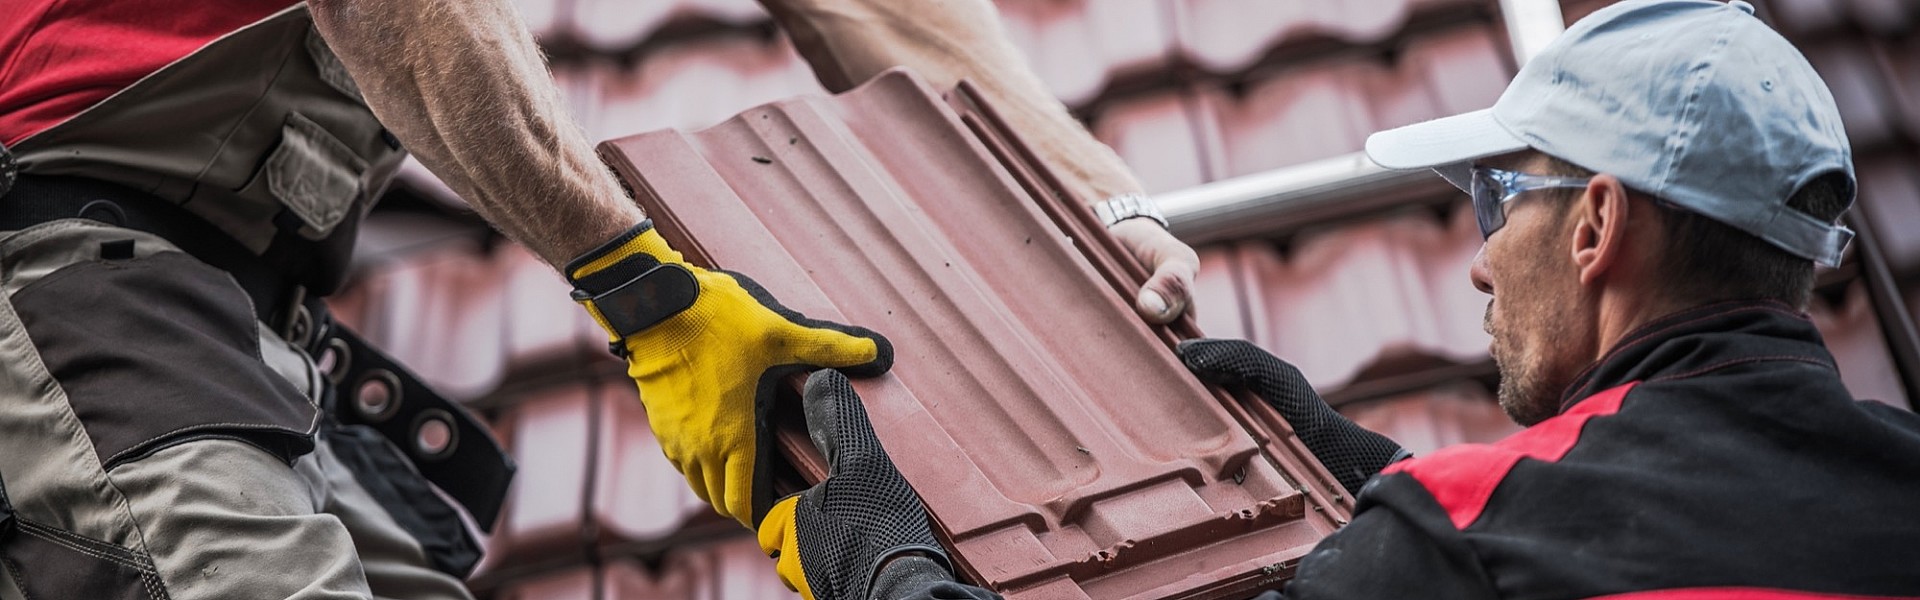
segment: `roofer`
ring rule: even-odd
[[[339,284],[359,221],[408,150],[500,229],[564,272],[632,369],[663,447],[704,498],[749,526],[772,504],[764,485],[761,382],[814,364],[876,374],[891,365],[887,341],[868,330],[811,320],[783,309],[749,279],[687,266],[654,230],[565,114],[537,47],[505,0],[441,2],[125,0],[87,3],[10,0],[0,20],[0,256],[0,598],[242,599],[336,597],[456,598],[480,551],[437,486],[484,526],[492,523],[513,467],[478,423],[329,319],[319,299]],[[901,7],[883,0],[793,0],[768,3],[826,84],[841,89],[901,63],[945,87],[970,77],[1009,108],[1009,121],[1035,137],[1042,160],[1078,176],[1075,192],[1104,202],[1109,217],[1152,216],[1118,158],[1091,138],[1024,68],[985,0]],[[1182,312],[1197,257],[1151,219],[1130,219],[1115,230],[1157,273],[1139,298],[1143,317],[1165,322]],[[446,443],[417,443],[426,430]]]
[[[1740,2],[1634,0],[1610,6],[1578,22],[1522,69],[1493,108],[1375,134],[1366,151],[1387,168],[1432,168],[1470,194],[1486,242],[1470,269],[1472,284],[1493,297],[1485,319],[1500,372],[1499,403],[1525,430],[1495,444],[1455,446],[1418,459],[1331,411],[1293,367],[1243,341],[1199,340],[1180,345],[1181,358],[1204,380],[1246,387],[1281,409],[1303,440],[1359,500],[1354,520],[1305,557],[1285,593],[1291,598],[1913,598],[1920,594],[1920,416],[1849,395],[1805,307],[1817,264],[1838,264],[1852,233],[1835,224],[1855,196],[1850,151],[1831,93],[1802,56]],[[994,594],[953,582],[920,506],[876,440],[845,377],[823,370],[805,387],[809,427],[834,469],[824,483],[781,505],[759,534],[763,548],[779,550],[780,573],[813,598],[985,598]]]

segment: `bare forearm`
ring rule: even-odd
[[[533,38],[505,0],[314,0],[309,3],[319,31],[351,73],[372,110],[404,146],[502,232],[525,245],[556,267],[638,222],[644,216],[596,156],[586,138],[564,108]]]
[[[761,0],[787,30],[824,85],[839,92],[895,66],[906,65],[940,89],[950,88],[964,78],[977,84],[1048,165],[1061,174],[1071,193],[1089,203],[1118,194],[1140,192],[1141,186],[1116,154],[1092,136],[1044,87],[1007,36],[989,0]]]

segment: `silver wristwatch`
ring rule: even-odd
[[[1105,226],[1109,228],[1124,220],[1137,217],[1149,218],[1157,222],[1164,228],[1168,227],[1168,221],[1151,198],[1143,194],[1122,194],[1092,205],[1093,210]]]

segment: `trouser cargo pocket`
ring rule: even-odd
[[[226,438],[251,444],[287,463],[313,450],[318,421],[318,406],[262,362],[257,322],[247,296],[228,274],[178,252],[161,252],[143,256],[82,261],[66,266],[22,288],[11,300],[25,329],[85,429],[105,470],[176,444],[197,439]],[[116,255],[102,243],[103,257]]]

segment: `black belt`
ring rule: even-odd
[[[18,230],[58,219],[85,218],[161,236],[197,259],[230,273],[252,300],[256,316],[315,358],[327,375],[329,388],[323,395],[328,413],[341,423],[367,425],[406,453],[416,470],[468,510],[482,530],[491,531],[516,467],[489,431],[463,407],[440,396],[408,370],[331,317],[320,299],[307,297],[294,278],[267,266],[253,253],[218,228],[177,205],[127,187],[87,178],[22,175],[0,201],[0,231]]]

